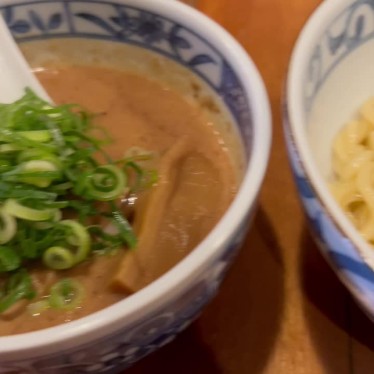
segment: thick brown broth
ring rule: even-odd
[[[142,255],[142,262],[147,265],[142,280],[142,286],[146,285],[167,271],[190,252],[207,234],[217,222],[222,215],[232,199],[237,186],[238,172],[225,146],[224,138],[204,115],[200,104],[193,105],[172,89],[136,74],[99,67],[79,66],[61,66],[42,69],[37,75],[56,103],[78,103],[88,110],[98,114],[97,122],[106,128],[114,141],[108,150],[113,157],[121,157],[129,147],[138,146],[158,153],[161,158],[181,137],[188,140],[188,153],[175,166],[175,177],[172,191],[162,216],[157,224],[156,237],[152,244]],[[29,311],[21,306],[0,317],[0,335],[9,335],[41,329],[76,319],[101,309],[122,299],[126,294],[121,287],[113,287],[112,280],[125,255],[125,250],[121,251],[114,255],[96,257],[72,270],[53,274],[37,269],[33,270],[34,278],[46,287],[60,278],[73,277],[79,280],[85,288],[86,296],[82,306],[72,311],[66,312],[48,310],[37,316],[32,316]]]

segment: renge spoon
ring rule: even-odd
[[[50,102],[52,101],[31,70],[23,55],[19,49],[12,35],[3,18],[0,13],[0,103],[11,103],[18,99],[23,95],[25,88],[30,88],[41,98]]]

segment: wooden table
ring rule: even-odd
[[[214,373],[285,374],[374,374],[374,326],[358,308],[319,253],[307,229],[292,180],[286,156],[282,132],[280,98],[288,61],[295,38],[306,19],[322,0],[196,0],[194,5],[216,20],[234,35],[245,47],[256,63],[265,81],[272,105],[274,137],[270,165],[262,192],[259,211],[240,256],[229,273],[218,296],[205,310],[200,318],[173,342],[134,366],[126,373],[133,374],[149,373],[208,374]]]

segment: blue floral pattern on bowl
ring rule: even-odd
[[[371,0],[358,0],[346,8],[340,15],[336,17],[325,31],[324,31],[319,43],[315,47],[309,62],[308,72],[306,76],[304,96],[304,107],[306,112],[309,113],[315,98],[325,81],[339,62],[365,43],[374,38],[374,2]]]
[[[248,123],[251,117],[247,99],[239,79],[222,55],[211,45],[192,30],[162,16],[137,8],[105,0],[51,0],[36,0],[30,9],[30,2],[6,6],[0,9],[7,24],[17,41],[22,42],[48,38],[79,37],[98,39],[137,45],[164,55],[187,67],[204,80],[220,95],[236,120],[241,130],[245,134],[247,154],[251,146],[252,136],[251,129]]]
[[[83,347],[75,348],[71,351],[55,354],[32,361],[19,359],[17,363],[1,364],[0,373],[43,374],[54,373],[58,374],[117,373],[129,367],[137,361],[170,342],[199,316],[203,307],[214,297],[230,265],[238,253],[253,212],[251,211],[244,224],[237,231],[229,241],[232,244],[227,246],[212,266],[204,270],[187,291],[173,300],[166,306],[149,314],[135,325],[126,327],[115,334],[98,341],[93,341]]]
[[[311,184],[298,153],[288,121],[288,114],[285,112],[284,127],[288,153],[295,180],[305,212],[313,230],[317,241],[325,257],[337,271],[338,276],[352,293],[369,317],[374,320],[374,271],[366,263],[358,252],[351,240],[347,237],[334,219],[328,213],[317,193]],[[354,2],[341,12],[322,33],[310,57],[308,71],[305,78],[304,91],[304,111],[307,118],[321,88],[337,65],[344,59],[365,43],[374,38],[374,0],[359,0]]]
[[[231,113],[244,139],[248,157],[250,153],[252,138],[251,112],[246,95],[240,81],[227,61],[215,48],[192,30],[159,15],[137,8],[110,1],[81,0],[77,1],[64,0],[30,1],[14,3],[9,1],[7,6],[0,6],[1,13],[18,42],[25,42],[50,38],[88,38],[132,44],[146,48],[170,58],[186,67],[206,81],[210,86],[222,99]],[[253,213],[251,209],[243,223],[219,250],[215,262],[204,269],[186,289],[185,293],[180,295],[158,310],[153,310],[135,325],[129,326],[106,339],[91,342],[78,348],[31,360],[20,359],[16,362],[3,362],[0,367],[0,373],[60,373],[115,373],[128,367],[136,361],[169,342],[192,322],[216,293],[243,240]]]

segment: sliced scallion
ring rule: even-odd
[[[43,257],[43,261],[46,266],[51,269],[58,270],[64,270],[72,268],[76,264],[76,260],[74,255],[71,250],[63,247],[54,246],[49,248],[44,252]]]
[[[68,243],[72,245],[77,247],[75,254],[75,264],[80,262],[87,258],[90,250],[91,243],[91,239],[85,227],[76,221],[72,220],[64,220],[60,223],[70,229],[70,231],[67,235],[66,239]]]
[[[0,297],[0,314],[7,310],[10,307],[18,301],[22,299],[31,299],[35,296],[35,292],[29,275],[26,270],[23,269],[11,274],[3,287],[3,291]]]
[[[80,306],[84,297],[84,289],[80,283],[72,279],[63,279],[52,286],[49,298],[49,303],[52,308],[67,310],[70,310]]]
[[[38,98],[32,91],[27,89],[23,97],[11,104],[0,104],[0,310],[0,314],[20,299],[31,299],[34,295],[31,279],[26,270],[30,262],[58,271],[72,268],[90,257],[93,251],[102,254],[124,247],[135,248],[137,240],[130,223],[121,210],[121,198],[129,192],[133,193],[146,187],[149,173],[137,163],[149,159],[152,153],[133,154],[131,159],[112,160],[103,147],[109,143],[104,130],[100,132],[100,138],[92,135],[97,129],[92,116],[77,105],[52,105]],[[83,292],[81,286],[73,281],[68,280],[54,286],[48,299],[49,307],[68,309],[80,300]],[[34,305],[34,310],[44,310],[46,303],[44,299]],[[106,227],[115,227],[114,233],[105,232],[98,221]],[[106,160],[104,164],[98,160]]]
[[[45,221],[50,220],[54,217],[55,211],[51,209],[36,209],[30,208],[20,204],[16,200],[12,199],[7,199],[3,206],[3,211],[8,214],[14,217],[26,220],[33,221]]]
[[[0,273],[3,273],[12,271],[17,269],[20,267],[21,261],[20,257],[12,248],[5,246],[0,246]]]
[[[8,242],[13,238],[16,233],[17,229],[17,223],[15,218],[10,214],[9,214],[2,209],[0,209],[0,218],[1,222],[0,227],[0,244],[3,244]]]

